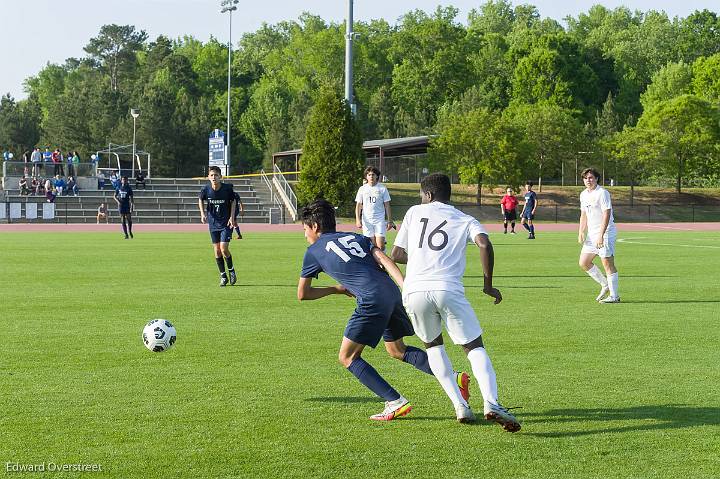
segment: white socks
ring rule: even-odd
[[[607,276],[607,280],[611,298],[619,298],[618,285],[618,273],[616,272]]]
[[[454,406],[462,405],[467,406],[467,402],[463,398],[457,383],[453,367],[445,350],[444,345],[439,345],[427,349],[428,362],[433,373],[443,389],[451,400]]]
[[[608,281],[603,274],[602,274],[597,266],[593,264],[591,268],[585,272],[589,275],[589,276],[603,287],[608,286]],[[617,272],[614,277],[617,279]],[[610,277],[608,275],[608,280]],[[612,293],[612,288],[611,291]]]
[[[494,404],[498,404],[498,397],[496,377],[492,364],[484,347],[479,347],[470,351],[467,356],[470,362],[475,377],[479,385],[484,401]]]

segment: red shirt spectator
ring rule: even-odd
[[[505,194],[501,200],[501,204],[503,207],[505,211],[511,211],[516,209],[518,204],[518,200],[517,199],[514,195],[511,195]]]

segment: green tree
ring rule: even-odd
[[[299,203],[306,204],[318,198],[324,198],[338,207],[338,213],[342,215],[350,215],[354,208],[354,197],[364,164],[363,142],[361,133],[347,105],[337,92],[331,89],[324,89],[312,110],[303,147],[300,180],[298,188]]]
[[[148,36],[144,30],[136,31],[134,26],[128,25],[123,26],[113,24],[102,26],[97,37],[91,38],[88,44],[84,49],[91,57],[99,63],[109,76],[112,90],[117,90],[122,74],[131,70],[135,67],[136,59],[136,52],[141,51]]]
[[[683,62],[677,63],[669,63],[655,73],[647,89],[641,96],[640,100],[645,111],[650,109],[657,103],[671,99],[684,94],[691,93],[693,74],[691,66]]]
[[[582,127],[575,118],[572,111],[551,103],[545,102],[535,104],[517,104],[510,107],[505,112],[511,122],[522,132],[533,159],[534,168],[538,176],[538,190],[542,192],[542,179],[544,174],[558,174],[564,161],[575,157],[578,148],[577,143],[582,137]]]
[[[638,122],[637,128],[642,131],[652,144],[655,155],[653,163],[658,171],[676,177],[676,192],[680,194],[685,179],[690,175],[708,175],[716,171],[718,147],[720,143],[720,108],[694,95],[682,95],[682,96],[657,104],[654,108],[644,113]]]
[[[692,86],[695,94],[709,101],[717,104],[720,103],[720,53],[707,57],[700,57],[692,66],[693,74]]]

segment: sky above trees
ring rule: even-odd
[[[101,9],[93,0],[75,0],[71,2],[58,2],[54,0],[37,0],[30,6],[26,0],[2,0],[3,21],[3,41],[0,46],[0,94],[10,93],[16,99],[26,98],[22,83],[27,77],[37,74],[48,62],[62,64],[68,58],[85,56],[83,48],[104,24],[134,25],[139,30],[145,30],[152,39],[162,34],[172,39],[188,35],[205,42],[212,36],[223,42],[227,42],[228,28],[227,17],[219,14],[218,0],[105,0]],[[264,22],[272,24],[284,20],[295,20],[305,9],[327,21],[342,22],[345,18],[346,0],[314,0],[310,3],[287,0],[269,0],[265,2],[248,2],[241,0],[238,11],[233,17],[233,38],[236,45],[241,34],[256,31]],[[542,16],[562,20],[565,16],[587,11],[593,4],[601,4],[611,9],[620,6],[645,11],[652,9],[665,11],[671,18],[675,16],[685,17],[694,11],[704,9],[717,10],[717,0],[687,0],[680,2],[673,0],[605,0],[599,1],[577,0],[536,0],[529,2],[514,1],[513,4],[530,3],[537,6]],[[361,21],[382,17],[392,23],[413,8],[431,12],[439,5],[456,7],[461,11],[458,19],[463,20],[473,8],[477,8],[484,2],[476,0],[415,0],[411,1],[355,0],[355,19]]]

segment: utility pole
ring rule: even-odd
[[[345,99],[350,108],[353,115],[356,115],[356,105],[354,104],[353,93],[353,42],[355,34],[353,30],[354,21],[353,20],[353,0],[348,0],[348,11],[346,23],[346,44],[345,67]]]

